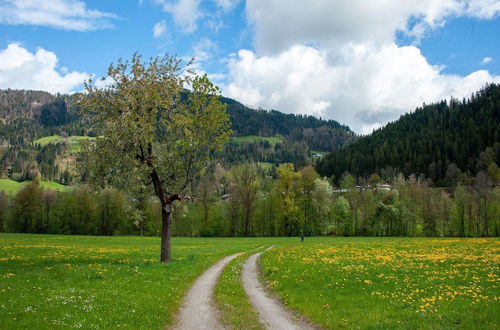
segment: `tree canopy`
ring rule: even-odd
[[[82,169],[87,179],[101,186],[111,185],[132,191],[137,187],[148,186],[152,187],[162,206],[162,238],[161,261],[169,261],[171,256],[170,247],[172,203],[182,199],[182,194],[192,179],[206,163],[213,152],[221,150],[223,145],[229,138],[231,132],[229,118],[226,112],[226,106],[220,102],[219,89],[210,82],[206,75],[200,76],[190,69],[191,62],[183,65],[182,61],[173,56],[151,58],[148,62],[143,62],[140,55],[135,54],[130,61],[119,61],[109,67],[108,75],[112,82],[103,88],[91,81],[85,84],[86,92],[80,103],[82,113],[93,123],[100,135],[95,141],[87,144],[83,151],[84,162]],[[186,97],[184,91],[185,86],[191,88]]]

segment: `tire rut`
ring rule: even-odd
[[[277,299],[270,296],[267,291],[258,279],[259,267],[258,263],[262,252],[259,252],[249,257],[243,266],[242,277],[243,286],[253,306],[258,313],[261,321],[266,328],[267,329],[279,330],[306,329],[317,329],[312,326],[289,311],[285,309],[281,302]]]
[[[202,274],[194,283],[188,292],[180,309],[177,318],[177,322],[173,329],[180,330],[200,330],[205,329],[209,330],[224,329],[219,320],[218,315],[218,311],[213,300],[214,289],[218,279],[222,271],[227,264],[242,253],[237,253],[222,259],[213,265]]]

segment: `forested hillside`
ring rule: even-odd
[[[222,101],[227,104],[232,124],[232,128],[235,136],[246,136],[250,135],[267,136],[272,136],[281,135],[286,137],[288,141],[295,142],[305,142],[307,146],[313,150],[328,151],[339,148],[353,139],[354,135],[352,131],[348,127],[333,120],[324,120],[311,116],[287,114],[274,110],[271,111],[250,109],[242,104],[232,99],[227,98],[223,98]]]
[[[346,171],[358,177],[366,177],[375,173],[388,176],[388,174],[401,172],[405,176],[412,174],[423,175],[431,179],[438,185],[451,185],[463,174],[474,175],[481,170],[487,171],[486,165],[492,162],[499,163],[500,151],[500,85],[491,84],[474,94],[469,99],[445,101],[417,108],[413,113],[405,114],[401,118],[339,150],[328,155],[317,164],[317,169],[321,175],[339,177]]]
[[[95,132],[78,116],[77,105],[78,95],[52,95],[46,92],[17,90],[2,90],[0,96],[0,175],[19,181],[32,179],[33,170],[40,172],[43,180],[53,180],[66,184],[71,183],[76,175],[74,163],[78,149],[74,137],[96,136],[99,132]],[[300,167],[313,163],[312,152],[335,150],[355,139],[355,135],[349,128],[331,120],[327,121],[310,116],[284,114],[277,111],[256,110],[251,109],[232,99],[223,98],[232,122],[233,136],[237,137],[252,136],[270,137],[280,143],[269,143],[269,139],[232,139],[224,148],[223,152],[215,156],[225,165],[237,164],[244,161],[263,162],[276,165],[290,161]],[[55,137],[48,143],[39,143],[40,138]]]

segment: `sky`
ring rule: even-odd
[[[185,59],[196,57],[195,68],[199,73],[206,73],[221,89],[223,94],[254,108],[275,109],[286,113],[305,114],[336,120],[360,134],[366,134],[425,103],[467,97],[491,81],[500,83],[500,0],[244,0],[0,0],[0,88],[44,90],[53,93],[71,93],[83,90],[83,82],[92,77],[105,77],[109,65],[120,58],[129,59],[135,51],[147,58],[169,53]]]

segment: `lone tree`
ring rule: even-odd
[[[198,76],[190,67],[192,62],[185,64],[174,56],[166,55],[162,57],[151,58],[148,62],[143,62],[140,55],[135,54],[130,61],[119,60],[116,65],[111,64],[108,70],[107,87],[99,87],[91,80],[85,84],[86,91],[80,102],[81,111],[86,119],[90,120],[100,135],[95,141],[84,146],[82,153],[84,159],[83,170],[88,180],[97,183],[101,186],[110,185],[132,190],[142,186],[152,186],[162,206],[161,262],[171,261],[172,206],[175,200],[182,200],[182,195],[191,180],[205,165],[212,153],[220,150],[231,134],[230,123],[225,104],[220,103],[220,90],[210,82],[206,75]],[[184,87],[190,87],[190,92],[186,91]]]

